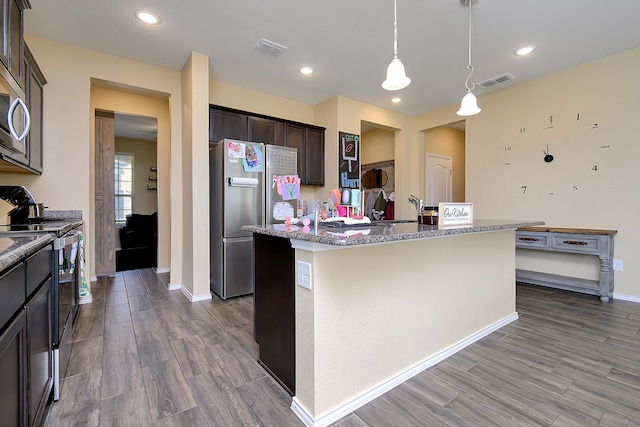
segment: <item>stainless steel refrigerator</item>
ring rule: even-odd
[[[284,201],[273,182],[275,176],[297,175],[297,152],[296,148],[268,145],[252,142],[225,139],[210,146],[210,222],[211,265],[210,290],[223,299],[254,293],[254,261],[252,233],[240,230],[242,225],[260,225],[278,223],[284,220],[274,219],[274,204],[276,207],[276,215],[279,219],[284,211],[296,215],[296,200]]]

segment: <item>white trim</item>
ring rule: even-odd
[[[631,295],[627,295],[623,294],[613,293],[613,299],[614,299],[633,302],[638,303],[640,303],[640,297]]]
[[[306,426],[313,427],[325,427],[342,418],[390,390],[421,372],[438,363],[493,332],[518,319],[518,313],[515,312],[510,315],[477,332],[453,345],[427,358],[410,368],[400,373],[388,380],[362,393],[358,396],[340,407],[322,416],[318,419],[314,419],[307,409],[298,401],[296,397],[292,398],[291,408],[294,412]]]
[[[97,282],[97,276],[91,276],[90,281],[91,282]]]
[[[166,287],[168,291],[169,290],[177,290],[181,289],[182,285],[180,284],[168,283]]]
[[[211,294],[210,292],[206,294],[198,295],[195,296],[190,293],[184,286],[181,286],[180,289],[190,302],[196,302],[200,301],[211,300],[212,298]]]
[[[167,273],[168,273],[170,272],[170,268],[159,268],[155,267],[153,268],[156,274]]]
[[[89,295],[81,297],[79,297],[79,299],[78,304],[81,305],[85,304],[89,304],[93,302],[93,298],[92,294],[89,294]]]

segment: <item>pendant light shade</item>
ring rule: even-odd
[[[477,104],[477,99],[472,92],[476,84],[472,83],[469,87],[469,81],[474,71],[471,59],[471,43],[472,39],[471,34],[471,14],[472,4],[479,0],[460,0],[463,5],[467,5],[469,7],[468,30],[468,64],[467,68],[470,72],[465,82],[465,86],[467,90],[467,94],[462,99],[460,108],[457,112],[457,115],[462,116],[471,116],[477,114],[481,111]]]
[[[387,69],[387,73],[386,80],[382,83],[382,87],[386,90],[393,91],[402,89],[406,87],[411,83],[411,79],[406,75],[404,66],[397,55],[397,19],[396,0],[394,0],[394,57]]]
[[[462,99],[460,108],[456,114],[460,116],[469,116],[477,114],[481,111],[477,104],[477,100],[474,94],[469,90],[467,94]]]
[[[405,68],[401,61],[396,56],[388,66],[387,71],[387,75],[386,80],[382,83],[382,87],[386,90],[393,91],[402,89],[406,87],[411,83],[411,79],[407,77],[405,72]]]

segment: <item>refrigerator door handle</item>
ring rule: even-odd
[[[257,178],[239,177],[229,177],[228,180],[228,184],[233,187],[258,187],[259,183],[259,179]]]

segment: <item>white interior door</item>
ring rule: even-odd
[[[441,202],[452,202],[452,188],[453,170],[451,157],[435,154],[427,153],[426,158],[425,189],[426,195],[425,206],[436,206]]]

